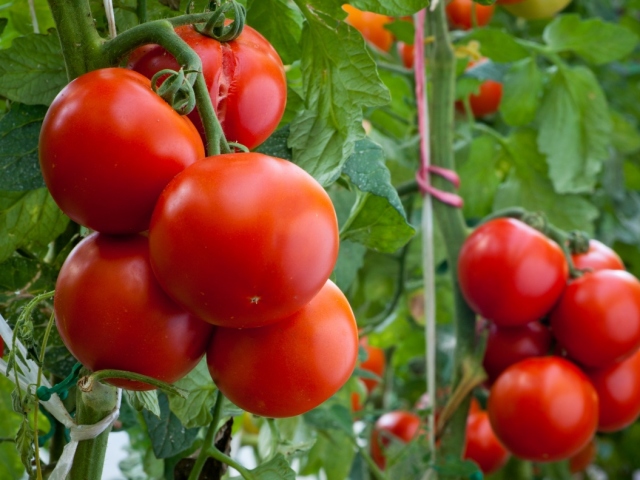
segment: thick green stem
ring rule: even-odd
[[[96,438],[79,442],[71,471],[69,476],[70,480],[94,480],[101,479],[109,433],[112,427],[110,426]],[[77,401],[76,420],[79,425],[91,425],[97,423],[113,411],[116,405],[117,395],[115,387],[97,382],[90,392],[82,392],[79,388],[76,397]]]
[[[207,430],[204,441],[193,468],[187,480],[197,480],[200,476],[200,474],[209,456],[211,446],[213,445],[213,441],[217,430],[222,406],[224,398],[220,390],[217,390],[215,403],[214,407],[213,418]]]
[[[429,63],[432,80],[432,92],[430,105],[431,131],[431,161],[433,165],[455,170],[453,147],[454,126],[455,58],[449,37],[444,7],[444,2],[440,2],[435,11],[428,16],[430,33],[436,38],[430,50]],[[452,379],[454,391],[462,379],[462,369],[465,362],[473,359],[476,346],[475,333],[475,314],[464,301],[459,285],[457,274],[458,254],[467,234],[465,222],[460,210],[436,201],[434,201],[434,212],[446,244],[448,262],[454,288],[456,343],[453,378]],[[448,456],[461,457],[464,447],[466,419],[469,399],[467,398],[453,416],[450,423],[451,428],[446,431],[442,441],[442,452],[444,457]],[[449,183],[438,177],[432,177],[434,187],[444,191],[454,191]]]
[[[210,156],[222,153],[228,153],[231,151],[223,132],[222,128],[212,105],[210,96],[203,75],[199,74],[194,85],[194,90],[196,97],[198,112],[202,120],[205,129],[205,133],[207,140],[207,154]]]
[[[171,394],[179,395],[186,399],[185,391],[165,382],[147,376],[132,372],[116,370],[100,370],[82,378],[78,384],[80,389],[86,392],[91,392],[101,381],[111,379],[121,379],[145,383],[160,389],[165,392]]]

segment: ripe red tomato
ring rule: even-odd
[[[58,205],[71,219],[94,230],[112,234],[135,233],[147,229],[156,200],[169,181],[187,166],[204,157],[204,147],[196,130],[188,119],[173,111],[169,105],[151,90],[149,80],[137,73],[125,69],[109,68],[90,72],[77,78],[65,87],[54,100],[44,119],[39,139],[39,155],[42,174],[51,194]]]
[[[483,366],[488,376],[489,383],[493,383],[506,368],[526,358],[546,355],[549,351],[552,341],[552,335],[547,327],[537,322],[532,322],[523,326],[511,327],[500,327],[494,324],[489,324],[489,333],[483,362]]]
[[[392,441],[407,443],[411,441],[419,432],[421,421],[419,416],[409,412],[400,410],[384,413],[376,422],[373,428],[370,447],[372,457],[375,462],[381,469],[385,469],[386,463],[385,449],[388,448]]]
[[[492,80],[485,80],[480,86],[477,94],[470,94],[469,99],[470,107],[474,117],[479,118],[493,114],[498,111],[502,96],[503,90],[502,83]],[[484,58],[476,62],[470,62],[466,70],[470,70],[473,66],[481,64],[488,60]],[[458,101],[455,106],[458,111],[464,114],[464,102]]]
[[[264,142],[278,126],[285,109],[287,88],[283,64],[276,51],[265,38],[249,26],[245,26],[239,37],[232,41],[223,43],[201,34],[191,26],[176,27],[176,33],[198,54],[202,61],[205,80],[214,106],[227,140],[240,143],[252,149]],[[180,67],[175,59],[157,44],[140,48],[132,54],[127,66],[150,78],[159,71],[168,68],[176,71]],[[198,113],[195,109],[189,116],[204,138],[204,128]]]
[[[360,345],[367,351],[367,359],[361,363],[360,368],[373,373],[379,377],[384,375],[386,361],[383,349],[374,346],[370,346],[364,338],[360,341]],[[368,393],[371,393],[378,384],[378,380],[366,378],[362,378]]]
[[[452,0],[446,7],[447,18],[452,26],[464,30],[468,30],[474,27],[473,14],[473,10],[475,6],[475,25],[479,27],[487,25],[491,19],[495,8],[494,5],[486,6],[481,5],[470,0]]]
[[[487,222],[476,229],[465,241],[459,255],[458,272],[461,290],[468,303],[477,313],[501,326],[520,326],[539,319],[546,315],[563,291],[568,277],[568,268],[560,247],[541,233],[524,223],[514,219],[501,218]]]
[[[359,412],[363,407],[364,402],[366,399],[367,390],[363,380],[361,379],[356,379],[358,385],[356,389],[351,392],[351,406],[353,412]]]
[[[409,45],[402,42],[398,42],[398,47],[397,45],[399,55],[402,60],[404,66],[408,69],[412,69],[414,64],[414,45]]]
[[[632,275],[624,271],[616,270],[601,270],[592,273],[588,273],[569,283],[550,315],[551,327],[555,337],[571,359],[589,367],[602,367],[629,356],[640,347],[640,282]]]
[[[260,328],[244,329],[217,328],[207,351],[207,363],[213,380],[219,389],[235,404],[245,410],[257,415],[280,418],[298,415],[314,408],[332,396],[349,378],[355,367],[358,351],[358,337],[356,321],[346,298],[331,281],[327,281],[321,291],[302,309],[278,323]]]
[[[597,445],[596,441],[594,437],[586,446],[573,456],[569,460],[569,467],[571,473],[576,473],[584,471],[594,460],[596,456],[597,452]]]
[[[517,2],[507,2],[510,3],[518,3],[513,5],[505,5],[504,8],[514,15],[530,20],[549,18],[555,15],[569,4],[572,0],[524,0]],[[500,3],[506,4],[504,0]]]
[[[327,193],[309,174],[291,162],[257,153],[239,153],[215,156],[196,163],[176,177],[166,188],[159,199],[153,215],[149,234],[152,266],[161,286],[178,302],[208,323],[233,328],[259,327],[275,322],[294,313],[305,305],[320,291],[331,273],[337,257],[339,240],[335,210]]]
[[[511,366],[496,380],[491,389],[488,404],[488,412],[493,430],[503,445],[516,456],[526,460],[547,462],[565,459],[576,453],[588,443],[595,433],[598,421],[598,398],[595,390],[587,377],[571,362],[555,356],[529,358]]]
[[[589,250],[583,254],[571,255],[576,268],[584,270],[586,269],[597,270],[609,269],[612,270],[625,270],[624,264],[616,252],[604,244],[595,239],[589,240]]]
[[[387,16],[371,12],[361,11],[350,5],[346,4],[341,7],[349,14],[345,20],[345,22],[351,25],[360,32],[366,41],[380,49],[386,52],[389,51],[393,41],[393,34],[383,26],[392,22],[392,18]]]
[[[467,419],[465,448],[463,458],[474,461],[480,468],[484,474],[490,474],[495,472],[504,466],[510,455],[508,451],[500,442],[492,430],[487,411],[477,410],[474,412],[470,413]]]
[[[633,423],[640,415],[640,350],[625,360],[595,370],[590,370],[586,372],[597,392],[600,402],[600,411],[598,427],[598,431],[609,432],[621,430]]]
[[[172,383],[187,374],[203,357],[213,330],[212,326],[189,314],[166,296],[155,279],[149,261],[148,239],[142,236],[115,237],[94,233],[77,245],[66,260],[57,279],[54,303],[56,324],[61,337],[69,351],[84,365],[92,370],[115,369],[134,372]],[[111,384],[134,390],[149,390],[155,388],[143,383],[114,379]]]

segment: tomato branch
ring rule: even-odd
[[[224,398],[220,390],[217,389],[212,420],[207,430],[204,441],[192,470],[187,480],[197,480],[200,476],[201,471],[210,455],[210,448],[214,445],[213,441],[218,428],[218,424],[220,419],[221,408],[223,403]]]

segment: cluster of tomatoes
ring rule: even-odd
[[[166,68],[179,68],[174,58],[155,44],[133,52],[128,68],[107,68],[86,73],[69,83],[54,100],[43,122],[39,146],[40,164],[46,184],[58,205],[72,220],[95,231],[80,242],[69,255],[59,274],[54,301],[56,324],[65,345],[79,361],[92,370],[114,369],[132,372],[172,383],[189,373],[206,353],[209,370],[218,388],[237,405],[250,412],[271,417],[295,416],[313,408],[334,394],[351,375],[357,358],[358,336],[354,316],[344,295],[329,279],[337,258],[339,241],[336,214],[327,192],[308,174],[291,162],[257,153],[232,153],[205,157],[202,123],[196,112],[183,118],[152,90],[149,77]],[[228,140],[254,147],[266,139],[280,122],[286,99],[286,82],[282,63],[271,44],[248,26],[237,39],[223,44],[188,27],[175,30],[199,54],[212,101]],[[141,380],[112,380],[115,385],[138,391],[153,388]]]

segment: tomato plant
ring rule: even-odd
[[[572,259],[576,268],[580,269],[603,270],[601,269],[625,270],[624,264],[616,252],[598,240],[591,239],[589,243],[589,248],[587,252],[582,254],[573,254]]]
[[[494,473],[504,466],[509,458],[510,454],[500,442],[493,432],[488,415],[487,411],[479,410],[476,406],[477,411],[471,411],[467,419],[465,447],[463,457],[473,461],[479,466],[483,473],[488,474]]]
[[[355,366],[358,352],[358,338],[356,322],[348,302],[342,292],[329,280],[318,294],[303,308],[289,317],[275,324],[259,328],[245,329],[217,328],[207,351],[207,362],[212,378],[218,387],[234,404],[254,414],[269,417],[286,417],[299,415],[317,406],[329,398],[347,381]]]
[[[465,241],[460,252],[458,272],[462,292],[469,304],[478,314],[500,326],[514,326],[523,325],[541,318],[550,310],[564,289],[568,274],[568,268],[561,249],[558,245],[533,228],[515,219],[501,218],[487,222],[476,229]]]
[[[265,38],[248,25],[237,39],[227,42],[220,42],[196,31],[193,26],[185,26],[176,28],[176,33],[199,55],[203,64],[203,73],[213,104],[226,137],[230,141],[241,143],[251,150],[263,142],[276,129],[284,112],[287,92],[286,81],[282,61],[275,50]],[[165,69],[179,70],[179,66],[176,60],[159,45],[144,46],[134,52],[128,61],[128,67],[150,78],[156,73]],[[204,128],[198,112],[194,110],[189,117],[197,127],[204,141]]]
[[[624,271],[616,270],[601,270],[592,273],[588,273],[569,283],[550,315],[551,326],[554,336],[572,359],[588,367],[601,367],[629,356],[640,347],[640,282],[632,275]]]
[[[513,365],[503,372],[493,385],[489,396],[488,409],[489,416],[494,432],[505,447],[515,455],[523,459],[546,462],[567,459],[585,446],[594,435],[598,422],[598,398],[595,390],[587,377],[575,365],[559,357],[550,356],[527,359]]]
[[[487,6],[476,3],[471,0],[453,0],[447,4],[446,11],[447,17],[452,26],[464,30],[468,30],[476,26],[481,27],[487,25],[492,18],[495,6],[491,5]]]
[[[384,376],[386,361],[383,349],[369,345],[365,338],[360,341],[360,345],[367,351],[367,358],[360,364],[360,368],[375,374],[379,377]],[[378,385],[379,381],[374,379],[366,378],[361,379],[365,383],[366,388],[369,393]]]
[[[508,2],[498,2],[503,4],[505,9],[514,15],[530,20],[534,20],[548,18],[552,17],[566,7],[572,0],[523,0],[525,1],[513,2],[509,2],[509,5],[504,6]]]
[[[206,321],[219,326],[242,328],[263,326],[289,316],[307,304],[324,285],[334,266],[338,251],[338,232],[335,210],[327,194],[313,178],[293,163],[258,153],[240,153],[215,156],[194,164],[171,182],[160,197],[153,215],[149,234],[152,267],[161,285],[178,302]]]
[[[54,304],[56,323],[59,333],[70,352],[84,365],[92,370],[114,369],[130,371],[172,383],[189,373],[204,355],[213,330],[210,325],[191,315],[172,301],[161,289],[154,277],[149,261],[148,238],[141,236],[115,237],[94,233],[78,244],[64,263],[57,280]],[[125,380],[110,380],[112,384],[134,390],[149,390],[155,388],[147,384]]]
[[[47,112],[42,127],[38,149],[42,174],[51,194],[61,209],[75,221],[94,230],[114,234],[139,232],[147,229],[156,200],[170,180],[187,166],[204,157],[203,144],[191,122],[178,114],[165,102],[151,90],[149,80],[139,74],[125,69],[112,68],[92,71],[78,78],[66,86],[58,95]]]
[[[361,33],[365,40],[379,49],[386,52],[389,51],[393,42],[393,36],[391,32],[383,27],[392,22],[392,18],[385,15],[378,14],[371,12],[361,11],[350,5],[346,4],[342,7],[348,14],[345,21],[351,25]]]
[[[379,417],[374,426],[371,438],[371,455],[373,459],[380,468],[385,469],[387,464],[386,449],[394,442],[407,443],[413,440],[419,433],[421,422],[419,416],[407,411],[392,411],[386,413]]]

